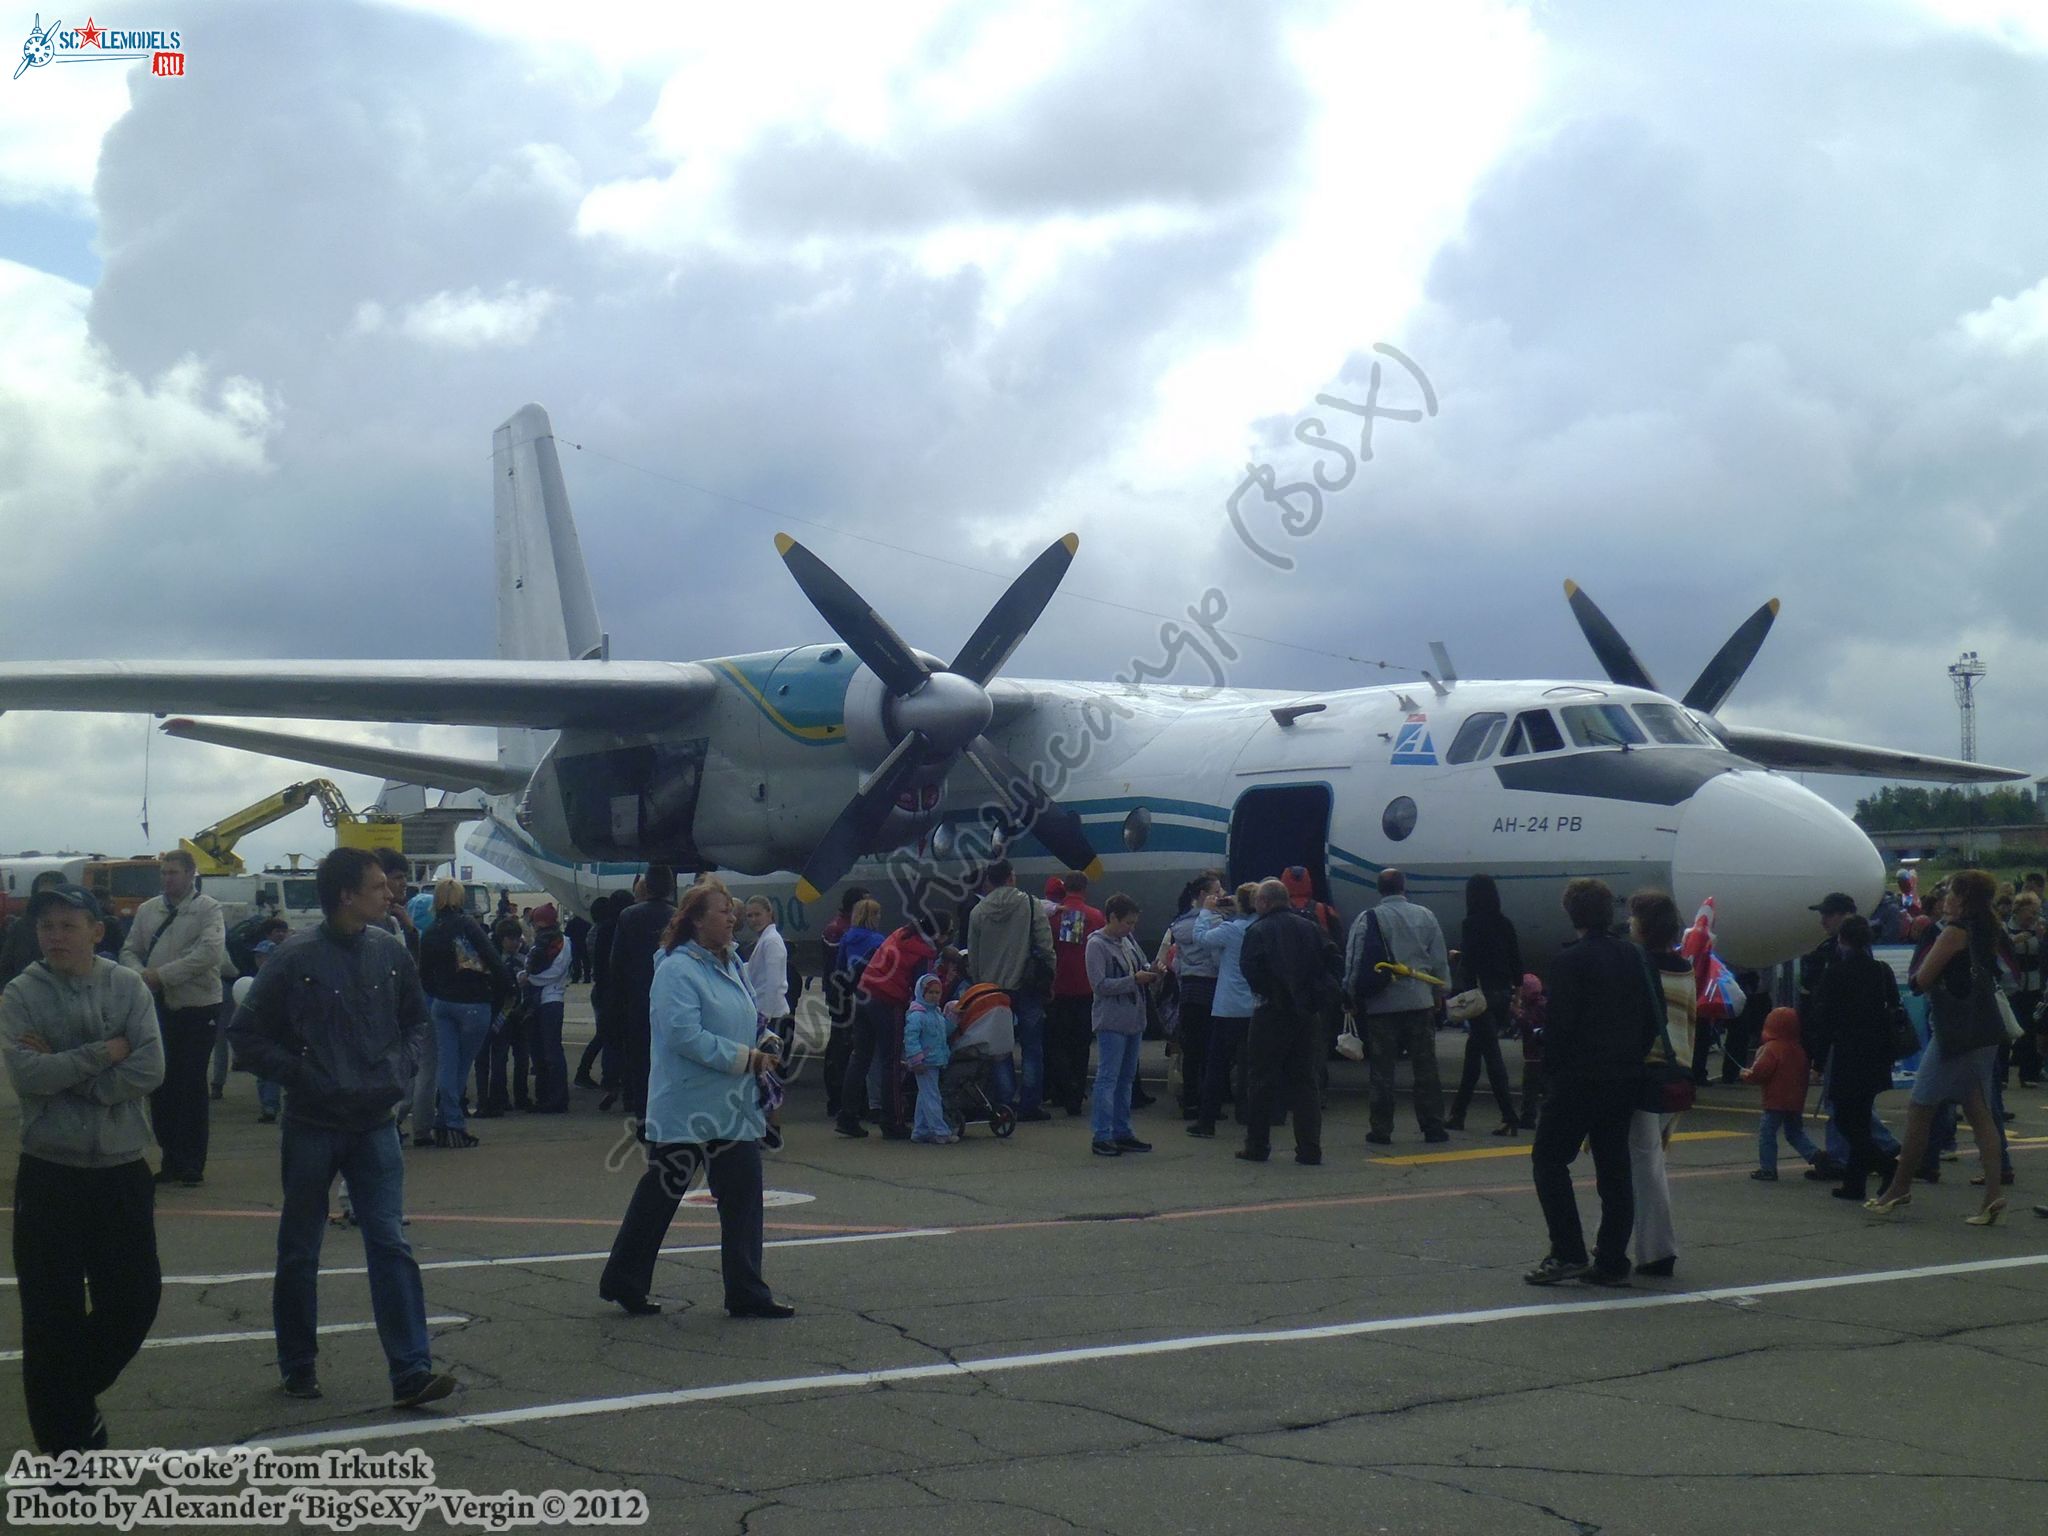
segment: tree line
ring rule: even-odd
[[[2030,789],[2001,786],[1974,793],[1960,787],[1884,786],[1874,795],[1857,800],[1854,819],[1868,832],[1890,832],[1945,827],[2033,824],[2043,821],[2043,810]]]

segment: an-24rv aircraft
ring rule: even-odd
[[[1367,902],[1380,867],[1404,868],[1413,896],[1455,921],[1468,873],[1492,872],[1531,951],[1542,955],[1567,937],[1557,895],[1568,876],[1599,875],[1621,892],[1648,884],[1671,889],[1684,910],[1714,895],[1722,953],[1738,964],[1788,959],[1814,941],[1813,903],[1833,889],[1873,901],[1885,877],[1874,846],[1843,813],[1775,769],[1969,782],[2023,777],[2016,771],[1725,724],[1714,717],[1760,647],[1779,605],[1769,602],[1738,630],[1681,698],[1666,697],[1590,597],[1568,583],[1570,603],[1609,681],[1456,680],[1439,649],[1441,678],[1318,694],[1012,679],[997,675],[1054,594],[1078,547],[1073,535],[1049,547],[1018,577],[949,664],[913,648],[816,556],[785,536],[776,541],[789,571],[839,641],[698,662],[609,660],[546,411],[529,404],[494,433],[497,660],[294,662],[72,662],[0,665],[0,708],[203,714],[495,726],[497,758],[473,760],[182,719],[164,727],[176,736],[490,797],[473,853],[530,876],[573,907],[626,883],[644,861],[774,879],[734,883],[774,894],[791,930],[810,926],[804,907],[853,880],[889,892],[891,852],[918,844],[955,857],[993,822],[1028,883],[1064,869],[1094,869],[1097,892],[1129,890],[1157,925],[1190,872],[1213,864],[1244,880],[1300,863],[1347,916]]]

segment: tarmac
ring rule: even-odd
[[[101,1401],[117,1447],[421,1450],[442,1490],[638,1490],[652,1531],[778,1536],[782,1533],[1328,1531],[1536,1533],[2039,1529],[2044,1489],[2038,1407],[2048,1374],[2048,1225],[2028,1210],[2048,1170],[2048,1089],[2014,1091],[2015,1214],[1993,1229],[1970,1228],[1972,1153],[1887,1222],[1828,1197],[1784,1148],[1780,1183],[1755,1183],[1755,1092],[1710,1087],[1670,1151],[1681,1252],[1675,1276],[1613,1291],[1521,1283],[1546,1244],[1528,1173],[1528,1136],[1495,1139],[1490,1095],[1447,1146],[1424,1146],[1404,1098],[1392,1148],[1367,1147],[1362,1067],[1333,1062],[1323,1167],[1296,1166],[1284,1127],[1268,1165],[1236,1161],[1231,1138],[1189,1139],[1164,1093],[1156,1045],[1145,1062],[1160,1104],[1136,1116],[1151,1155],[1092,1158],[1085,1119],[1025,1125],[1007,1142],[976,1126],[951,1148],[835,1137],[814,1079],[798,1078],[785,1111],[787,1148],[770,1158],[768,1281],[799,1310],[792,1322],[733,1321],[720,1308],[714,1211],[686,1203],[658,1279],[661,1316],[632,1318],[596,1297],[596,1278],[640,1164],[620,1119],[579,1089],[570,1115],[479,1121],[475,1151],[408,1150],[409,1237],[423,1266],[437,1361],[461,1379],[459,1395],[424,1412],[392,1410],[355,1231],[331,1227],[323,1260],[321,1401],[279,1393],[268,1324],[277,1188],[275,1128],[257,1123],[253,1080],[236,1075],[215,1110],[206,1184],[160,1192],[156,1220],[166,1287],[151,1343]],[[0,1301],[0,1444],[24,1445],[17,1308]],[[1453,1081],[1462,1040],[1445,1033],[1438,1050]],[[17,1134],[12,1095],[0,1109],[0,1136]],[[1904,1095],[1890,1094],[1880,1111],[1897,1128]],[[568,1033],[589,1038],[579,993]]]

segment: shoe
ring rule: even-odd
[[[458,1384],[453,1374],[424,1371],[393,1390],[393,1407],[413,1408],[446,1398],[454,1392]]]
[[[1324,1160],[1320,1152],[1304,1153],[1298,1150],[1293,1158],[1298,1165],[1307,1166],[1320,1166]]]
[[[1464,1116],[1461,1114],[1448,1117],[1443,1123],[1445,1131],[1462,1131],[1466,1129]]]
[[[473,1148],[481,1144],[479,1139],[465,1130],[457,1128],[436,1128],[434,1144],[442,1148],[459,1149]]]
[[[1502,1123],[1493,1129],[1492,1135],[1498,1137],[1513,1137],[1518,1135],[1519,1127],[1516,1122],[1509,1120]]]
[[[761,1142],[764,1149],[770,1151],[780,1151],[784,1144],[783,1132],[780,1126],[771,1124],[765,1127]]]
[[[1083,1113],[1082,1105],[1077,1101],[1064,1103],[1061,1107],[1066,1116],[1071,1118],[1080,1117]]]
[[[1018,1112],[1016,1117],[1019,1122],[1050,1122],[1054,1117],[1047,1111],[1041,1107]]]
[[[1994,1226],[2007,1208],[2008,1202],[2003,1196],[1988,1203],[1977,1213],[1965,1218],[1967,1224],[1975,1226]]]
[[[662,1310],[661,1304],[650,1300],[646,1295],[610,1291],[601,1287],[599,1293],[601,1299],[619,1305],[628,1315],[637,1316],[658,1315]]]
[[[271,1124],[276,1122],[278,1117],[275,1111],[265,1111],[260,1113],[257,1119],[259,1124]]]
[[[1446,1143],[1451,1139],[1448,1131],[1441,1129],[1424,1132],[1423,1139],[1425,1143],[1436,1144]]]
[[[1829,1191],[1830,1195],[1835,1198],[1862,1203],[1866,1201],[1866,1194],[1862,1191],[1857,1191],[1837,1186]]]
[[[1236,1159],[1256,1163],[1263,1163],[1268,1161],[1270,1156],[1270,1149],[1263,1148],[1259,1149],[1242,1148],[1233,1153]]]
[[[1777,1182],[1779,1177],[1778,1173],[1774,1170],[1759,1168],[1752,1171],[1749,1176],[1753,1180],[1764,1182]]]
[[[599,1108],[601,1112],[610,1112],[619,1101],[619,1095],[614,1092],[607,1092],[600,1101]]]
[[[2038,1204],[2032,1207],[2034,1213],[2039,1217],[2048,1218],[2048,1205]]]
[[[290,1397],[306,1400],[317,1400],[323,1396],[314,1368],[305,1367],[285,1373],[281,1385],[281,1390]]]
[[[1614,1270],[1605,1270],[1589,1265],[1581,1278],[1585,1283],[1610,1288],[1622,1288],[1629,1287],[1631,1283],[1628,1270],[1625,1266]],[[1654,1269],[1645,1273],[1656,1273]],[[1671,1261],[1658,1261],[1664,1263]]]
[[[2002,1186],[2012,1186],[2015,1182],[2015,1174],[2010,1170],[2005,1170],[2002,1175],[2001,1182]],[[1983,1187],[1985,1183],[1984,1175],[1980,1173],[1971,1178],[1969,1182],[1974,1187]]]
[[[864,1139],[870,1134],[866,1128],[857,1121],[842,1118],[835,1123],[834,1130],[837,1135],[851,1139]]]
[[[1144,1153],[1153,1150],[1152,1144],[1135,1137],[1120,1137],[1115,1139],[1115,1144],[1125,1152],[1134,1153]]]
[[[1151,1107],[1157,1100],[1151,1095],[1143,1093],[1134,1093],[1131,1101],[1133,1109]]]
[[[209,1098],[214,1101],[221,1101],[224,1096],[224,1088],[221,1086],[210,1086]]]
[[[1806,1169],[1802,1175],[1806,1180],[1814,1182],[1839,1182],[1845,1171],[1838,1165],[1826,1162],[1817,1162]]]
[[[1934,1169],[1928,1171],[1916,1173],[1914,1177],[1916,1182],[1922,1182],[1932,1184],[1939,1183],[1940,1179],[1938,1164]]]
[[[1637,1264],[1634,1269],[1635,1274],[1648,1277],[1663,1278],[1670,1278],[1675,1270],[1675,1256],[1668,1256],[1661,1260]]]
[[[1094,1155],[1104,1157],[1120,1157],[1124,1150],[1113,1141],[1102,1141],[1098,1140],[1091,1143],[1091,1150]]]
[[[906,1141],[910,1139],[912,1133],[908,1128],[883,1126],[879,1132],[884,1140],[898,1141]]]
[[[1911,1203],[1911,1193],[1890,1198],[1878,1197],[1866,1200],[1863,1208],[1868,1212],[1878,1215],[1889,1216],[1899,1207]]]
[[[204,1181],[201,1175],[179,1177],[177,1181],[180,1187],[189,1189],[201,1187]]]
[[[796,1308],[790,1304],[771,1300],[764,1302],[751,1303],[739,1308],[728,1308],[728,1315],[736,1319],[747,1318],[773,1320],[786,1320],[796,1316]]]
[[[484,1108],[472,1111],[468,1118],[494,1119],[503,1117],[505,1112],[502,1108]]]
[[[1392,1144],[1392,1135],[1375,1132],[1368,1132],[1365,1139],[1368,1144],[1380,1146],[1387,1146]]]
[[[158,1170],[153,1176],[153,1183],[163,1185],[178,1182],[180,1176],[167,1167]]]
[[[1196,1121],[1184,1126],[1185,1134],[1193,1137],[1211,1139],[1216,1136],[1216,1128],[1213,1122]]]
[[[2002,1118],[2004,1122],[2011,1123],[2015,1121],[2017,1117],[2016,1112],[2006,1110],[2002,1112]]]
[[[571,1079],[573,1086],[596,1091],[600,1086],[597,1082],[586,1074],[577,1074]]]
[[[1537,1286],[1548,1286],[1581,1278],[1590,1272],[1591,1266],[1583,1262],[1570,1262],[1559,1259],[1554,1256],[1546,1256],[1537,1266],[1523,1275],[1525,1283]]]
[[[415,1135],[412,1139],[412,1147],[417,1148],[427,1148],[446,1144],[438,1140],[437,1134],[429,1134],[427,1135]]]

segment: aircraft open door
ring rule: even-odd
[[[1333,792],[1327,783],[1258,786],[1241,793],[1233,809],[1228,836],[1228,874],[1232,885],[1277,876],[1286,868],[1299,864],[1308,870],[1317,898],[1333,905],[1328,874],[1328,844],[1333,808]]]

